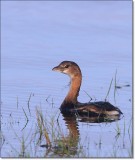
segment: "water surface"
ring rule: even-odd
[[[120,108],[124,115],[122,119],[118,121],[110,123],[96,123],[80,122],[78,118],[75,122],[77,126],[75,134],[79,132],[79,143],[83,148],[83,153],[80,157],[132,157],[132,2],[130,1],[70,1],[49,1],[31,1],[27,2],[21,1],[20,2],[14,1],[1,1],[1,40],[1,76],[1,114],[3,142],[1,153],[1,157],[18,157],[22,143],[16,138],[28,137],[26,140],[27,145],[30,141],[31,135],[35,133],[35,126],[37,122],[36,117],[36,107],[41,107],[44,116],[57,118],[59,114],[59,107],[68,91],[69,78],[63,74],[52,72],[52,68],[64,60],[68,60],[75,61],[81,68],[83,76],[83,81],[78,99],[82,102],[86,102],[90,100],[89,96],[92,97],[92,101],[105,99],[110,83],[113,77],[113,82],[107,100]],[[36,153],[31,151],[30,147],[28,144],[28,150],[32,157],[44,157],[45,148],[38,147]],[[60,114],[58,119],[64,133],[67,134],[70,128],[67,128],[65,118]],[[114,93],[115,75],[117,69],[117,74],[116,81],[118,86],[122,87]],[[119,125],[120,130],[120,134],[117,138],[117,131]],[[30,103],[28,108],[28,102],[31,93]],[[49,155],[56,157],[59,155]],[[45,138],[42,143],[45,144]],[[59,124],[55,123],[56,127]],[[29,121],[27,123],[27,117]],[[85,92],[89,94],[88,96]]]

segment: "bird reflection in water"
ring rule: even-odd
[[[55,140],[55,144],[54,147],[51,143],[51,146],[47,147],[49,146],[43,146],[47,148],[47,151],[45,156],[52,154],[51,155],[50,157],[70,157],[71,155],[74,156],[72,155],[77,155],[78,148],[79,136],[79,132],[78,125],[75,113],[74,115],[63,115],[62,113],[63,119],[65,121],[65,125],[67,126],[68,131],[68,135],[65,136],[62,132],[61,129],[59,122],[58,123],[59,130],[61,133],[61,138],[57,138],[59,139]]]
[[[46,152],[46,156],[49,155],[52,157],[73,157],[80,154],[81,149],[83,149],[79,144],[80,138],[79,127],[78,123],[109,123],[120,120],[120,116],[105,116],[107,117],[101,116],[96,116],[90,117],[82,115],[82,116],[75,114],[65,114],[61,113],[62,116],[66,126],[67,126],[68,131],[68,135],[65,136],[62,132],[62,134],[61,138],[58,138],[56,143],[55,141],[55,145],[51,144],[51,146],[47,147],[45,148],[47,148]],[[61,131],[61,126],[58,120],[58,126]]]
[[[120,116],[119,115],[109,116],[92,116],[94,117],[87,116],[83,116],[85,115],[80,116],[76,114],[65,114],[61,113],[63,117],[63,121],[64,120],[67,127],[69,131],[68,140],[70,139],[73,142],[70,144],[70,148],[68,147],[66,148],[70,151],[70,155],[71,153],[75,155],[76,153],[78,156],[77,152],[79,148],[78,148],[78,144],[80,136],[79,130],[78,126],[79,128],[78,122],[91,123],[109,123],[114,122],[120,120]]]

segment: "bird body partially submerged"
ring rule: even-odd
[[[85,114],[89,115],[90,116],[107,116],[105,115],[112,116],[116,115],[118,116],[122,114],[122,113],[119,108],[118,108],[114,106],[108,102],[102,102],[104,101],[86,103],[82,103],[78,102],[77,97],[78,97],[81,84],[82,80],[82,75],[81,71],[79,67],[75,62],[69,61],[63,61],[57,66],[52,69],[54,71],[56,71],[61,72],[66,74],[70,77],[71,81],[71,83],[69,91],[62,104],[61,105],[60,109],[62,113],[76,113],[80,115]]]

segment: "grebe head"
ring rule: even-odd
[[[75,62],[69,61],[64,61],[62,62],[57,66],[52,69],[53,71],[57,71],[68,75],[72,78],[74,78],[76,76],[81,76],[81,71],[79,67]]]

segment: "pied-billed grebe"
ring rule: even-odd
[[[81,103],[77,101],[77,97],[78,97],[81,84],[82,80],[82,75],[81,71],[79,67],[75,62],[69,61],[63,61],[57,66],[52,69],[54,71],[62,72],[62,73],[66,74],[70,77],[71,81],[70,87],[69,91],[62,104],[61,105],[60,109],[62,113],[73,113],[77,112],[79,115],[84,114],[88,114],[94,116],[92,115],[99,116],[103,116],[110,115],[108,116],[115,115],[121,115],[122,113],[119,109],[108,102],[102,102],[104,101],[86,103]]]

